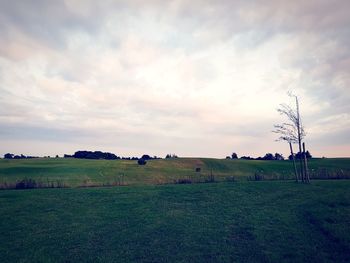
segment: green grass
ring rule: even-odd
[[[294,177],[291,163],[288,161],[262,161],[206,159],[207,158],[186,158],[155,160],[148,161],[147,165],[143,166],[138,165],[136,161],[120,160],[109,161],[102,160],[65,159],[61,158],[55,159],[42,158],[40,159],[10,160],[0,159],[0,185],[6,183],[14,183],[25,178],[32,179],[43,182],[59,180],[69,186],[73,187],[89,183],[99,185],[117,182],[123,174],[123,180],[125,184],[132,185],[158,184],[171,183],[178,179],[189,178],[194,181],[203,180],[209,175],[212,170],[216,180],[224,181],[229,177],[233,177],[246,180],[247,176],[253,176],[255,172],[261,172],[271,178],[284,179]],[[310,169],[319,169],[324,168],[329,170],[340,169],[350,174],[350,158],[336,159],[314,159],[309,162]],[[201,167],[201,173],[195,173],[195,167]]]
[[[350,262],[350,181],[313,181],[311,185],[297,184],[287,181],[243,182],[183,185],[131,186],[108,188],[42,189],[0,191],[0,262],[194,262]],[[76,168],[66,171],[74,174]],[[27,162],[35,167],[36,162]]]

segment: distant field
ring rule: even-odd
[[[299,184],[289,181],[242,182],[182,185],[132,186],[105,188],[10,190],[0,191],[0,262],[189,262],[350,262],[350,180],[313,181],[310,185]],[[83,165],[84,161],[64,160],[63,163],[72,163]],[[49,162],[60,164],[59,160],[44,161]]]
[[[93,160],[54,158],[42,158],[38,159],[10,160],[0,159],[0,185],[9,184],[13,184],[25,178],[44,183],[51,182],[59,182],[71,187],[79,186],[116,184],[120,183],[130,185],[160,184],[173,183],[174,181],[189,178],[194,182],[205,181],[212,172],[216,181],[224,181],[233,179],[240,180],[245,180],[257,173],[262,174],[268,179],[290,179],[294,177],[291,163],[288,161],[262,161],[240,160],[230,160],[199,158],[183,158],[171,159],[151,160],[144,166],[138,165],[136,161],[120,160]],[[334,177],[338,173],[342,173],[350,177],[350,158],[312,159],[309,163],[311,171],[316,171],[322,173],[331,173]],[[201,172],[195,172],[195,168],[201,168]]]

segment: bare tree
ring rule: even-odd
[[[295,161],[295,158],[293,150],[292,143],[296,143],[297,142],[297,138],[295,136],[295,132],[293,128],[293,126],[288,123],[282,123],[284,124],[274,125],[275,129],[273,132],[280,134],[280,137],[276,140],[279,141],[284,141],[288,142],[292,159],[294,169],[296,183],[297,182],[299,181],[299,177]]]
[[[293,143],[298,144],[299,152],[302,155],[302,141],[305,136],[305,131],[301,121],[301,118],[299,109],[299,105],[298,96],[288,93],[289,96],[295,98],[295,109],[286,104],[280,104],[280,107],[276,110],[283,116],[287,117],[288,121],[281,124],[274,125],[275,129],[274,132],[280,135],[279,140],[287,141],[289,144],[295,172],[296,180],[297,182],[300,178],[302,182],[308,182],[309,180],[305,162],[300,157],[300,176],[298,176],[292,145]]]

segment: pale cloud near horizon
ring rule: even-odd
[[[19,2],[0,0],[0,134],[1,154],[8,152],[43,155],[69,153],[79,149],[106,150],[122,155],[138,155],[145,153],[160,155],[175,153],[181,156],[204,156],[223,157],[234,151],[241,155],[262,155],[267,152],[287,152],[286,144],[274,142],[273,124],[283,121],[276,111],[279,103],[288,102],[287,90],[292,90],[301,97],[301,109],[308,134],[306,140],[312,154],[320,156],[349,156],[350,142],[350,91],[350,29],[350,3],[346,1],[220,1],[135,1],[29,1]]]

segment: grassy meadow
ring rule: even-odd
[[[193,262],[350,262],[350,180],[323,180],[313,182],[309,185],[297,184],[291,181],[231,182],[204,184],[139,186],[93,188],[10,190],[0,191],[0,262]]]
[[[138,165],[136,161],[120,160],[113,161],[52,158],[0,160],[0,183],[3,189],[0,193],[0,262],[194,262],[350,262],[350,180],[314,180],[309,184],[296,184],[293,180],[293,171],[290,161],[266,161],[226,160],[199,158],[186,158],[151,160],[144,166]],[[349,175],[350,159],[312,159],[309,164],[311,172],[325,176]],[[6,190],[4,186],[13,186],[25,177],[38,182],[63,182],[68,188],[49,188],[18,190]],[[263,174],[265,181],[247,180],[257,173]],[[216,183],[204,183],[212,172]],[[191,180],[192,184],[173,184],[183,179]],[[109,187],[80,187],[116,185],[116,181],[125,186]],[[201,172],[195,172],[196,168],[201,168]]]
[[[294,177],[292,165],[290,161],[273,161],[210,159],[206,158],[182,158],[150,160],[143,166],[137,164],[137,161],[123,160],[90,160],[67,158],[41,158],[37,159],[26,159],[10,160],[0,159],[0,188],[7,185],[13,186],[18,181],[25,179],[32,179],[45,185],[49,182],[55,184],[59,183],[69,187],[88,186],[116,185],[121,184],[125,185],[166,184],[183,179],[189,179],[194,182],[202,182],[207,180],[208,176],[212,173],[216,181],[239,180],[246,180],[258,173],[263,175],[267,179],[293,179]],[[332,159],[313,159],[309,161],[310,170],[327,177],[329,174],[335,177],[340,173],[350,178],[350,158],[336,158]],[[200,172],[195,171],[196,168],[201,168]]]

